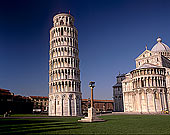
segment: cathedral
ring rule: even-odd
[[[146,50],[140,55],[135,59],[136,63],[136,68],[125,75],[125,78],[122,82],[123,97],[124,105],[124,112],[148,113],[160,113],[164,111],[168,111],[170,108],[170,48],[164,43],[163,43],[161,37],[157,38],[157,42],[153,47],[151,50],[148,50],[146,45]]]

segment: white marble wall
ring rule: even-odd
[[[143,89],[141,90],[139,89],[134,92],[124,92],[124,111],[127,112],[132,112],[149,113],[159,113],[164,110],[167,110],[166,97],[166,95],[164,91],[166,89],[160,89],[156,91],[155,89]]]
[[[50,46],[49,57],[50,55],[49,64],[49,116],[77,116],[81,115],[81,88],[80,73],[79,64],[80,60],[79,59],[78,38],[78,32],[76,28],[74,26],[74,17],[69,14],[62,13],[55,16],[54,15],[53,22],[53,26],[50,31]]]
[[[60,93],[62,94],[58,94],[54,96],[50,96],[49,102],[50,101],[49,107],[50,113],[49,111],[51,117],[52,116],[77,116],[81,115],[82,111],[81,113],[81,98],[78,93],[77,95],[73,93]]]

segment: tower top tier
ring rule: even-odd
[[[53,17],[53,21],[54,27],[61,26],[74,26],[74,17],[72,15],[65,13],[62,13],[58,14]]]

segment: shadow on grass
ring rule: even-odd
[[[40,133],[44,132],[57,131],[55,132],[62,130],[78,129],[79,128],[77,124],[79,123],[75,122],[66,122],[50,120],[41,120],[37,121],[23,120],[20,120],[16,121],[6,121],[0,122],[0,126],[2,124],[7,124],[7,125],[0,128],[0,134],[19,134],[36,133]]]
[[[54,120],[56,121],[48,120],[50,121],[46,120],[45,121],[43,120],[36,120],[38,121],[32,120],[26,120],[20,119],[22,120],[8,119],[3,119],[5,120],[1,120],[0,123],[0,128],[2,124],[3,125],[9,125],[16,124],[14,125],[19,124],[27,124],[36,123],[40,123],[53,122],[60,122],[58,121]]]

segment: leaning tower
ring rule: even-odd
[[[77,116],[81,115],[81,100],[80,79],[79,60],[78,39],[78,32],[76,28],[74,26],[74,18],[70,14],[62,13],[61,14],[57,14],[53,19],[53,26],[50,31],[50,46],[49,57],[50,55],[49,64],[49,116]]]

